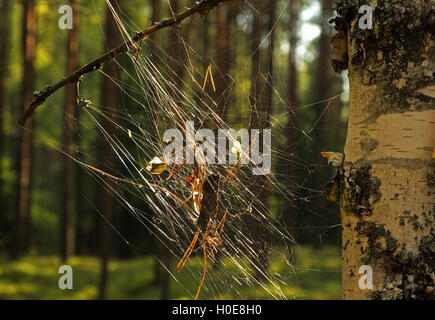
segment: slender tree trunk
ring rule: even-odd
[[[333,64],[337,73],[348,67],[350,84],[350,103],[348,133],[344,151],[345,159],[341,177],[340,201],[343,232],[342,238],[343,248],[342,273],[344,299],[435,299],[434,269],[435,265],[434,191],[435,102],[433,71],[435,67],[434,24],[435,3],[430,0],[405,1],[401,0],[367,1],[373,8],[373,29],[360,29],[358,21],[358,9],[354,2],[339,1],[337,5],[338,17],[334,19],[339,33],[333,38]],[[360,279],[371,272],[360,266],[370,266],[373,272],[373,288],[364,289],[368,282]]]
[[[176,83],[176,87],[178,90],[182,90],[182,83],[184,70],[177,62],[180,57],[181,52],[180,41],[178,37],[178,30],[171,30],[169,40],[169,53],[171,60],[169,66],[173,73],[173,78]],[[166,270],[162,270],[159,262],[157,260],[155,267],[159,269],[160,274],[156,274],[156,276],[160,276],[158,280],[161,288],[161,299],[165,300],[169,299],[170,293],[170,274]],[[165,247],[162,243],[158,242],[157,246],[158,256],[161,260],[164,265],[170,270],[172,263],[172,258],[170,253],[167,247]],[[178,12],[180,8],[179,1],[175,0],[170,0],[169,13],[171,15]],[[180,96],[177,94],[175,99],[178,99],[177,96]]]
[[[10,41],[9,42],[10,26],[10,2],[7,0],[0,0],[0,33],[2,36],[0,39],[0,167],[3,158],[4,146],[3,116],[6,111],[7,98],[6,91],[6,80],[8,76],[8,68]],[[5,204],[6,200],[3,195],[3,181],[0,174],[0,212],[5,212]],[[0,224],[5,227],[4,214],[0,218]],[[5,231],[0,229],[0,238],[2,238]]]
[[[163,263],[169,270],[171,269],[172,259],[167,247],[162,244],[157,238],[154,238],[155,246],[155,253],[156,257],[154,261],[154,277],[153,282],[161,287],[161,299],[165,300],[169,299],[170,293],[170,276],[168,272],[162,268],[161,263]],[[180,48],[177,30],[171,30],[169,40],[169,52],[170,60],[168,65],[175,80],[177,88],[181,90],[180,83],[183,78],[182,71],[177,61],[180,57]],[[169,15],[172,15],[178,12],[180,6],[176,0],[171,0],[169,4]],[[153,18],[158,19],[157,15],[160,11],[160,7],[155,3],[153,3]],[[160,38],[155,39],[156,45],[160,45]]]
[[[331,64],[331,60],[330,43],[333,31],[332,26],[328,23],[333,11],[333,0],[323,0],[322,5],[321,34],[319,42],[319,51],[318,66],[316,72],[316,102],[331,98],[342,91],[337,89],[338,85],[338,81],[334,81],[334,71]],[[339,99],[331,100],[328,107],[328,101],[319,105],[319,118],[321,115],[321,120],[316,131],[319,138],[319,143],[322,151],[327,149],[336,147],[341,141],[342,123],[340,120],[341,109],[342,105]]]
[[[62,201],[62,215],[60,221],[60,226],[61,250],[60,252],[61,260],[65,263],[70,256],[74,253],[74,226],[72,221],[74,204],[72,187],[73,179],[73,163],[70,158],[72,151],[71,141],[75,138],[74,120],[76,105],[76,97],[74,84],[70,84],[65,87],[64,129],[63,136],[63,149],[64,153],[62,179],[63,196]],[[67,61],[66,74],[71,74],[77,69],[78,63],[78,48],[79,44],[78,33],[78,19],[77,0],[70,0],[70,4],[73,9],[73,29],[69,31],[69,35],[67,43]]]
[[[75,255],[87,255],[91,253],[92,249],[89,243],[90,241],[90,236],[89,232],[90,228],[89,223],[90,219],[86,216],[86,211],[88,208],[86,205],[86,194],[88,191],[86,187],[86,179],[89,178],[79,164],[76,164],[74,172],[75,191],[74,194],[75,202],[76,220],[75,227],[76,225],[75,234]],[[75,113],[76,123],[74,130],[74,143],[78,151],[74,156],[83,162],[83,154],[81,151],[81,133],[80,118],[82,111],[78,106]],[[92,190],[96,190],[93,187]]]
[[[315,88],[316,116],[315,120],[318,124],[315,130],[314,136],[316,143],[315,163],[321,163],[320,152],[326,150],[324,149],[330,142],[330,136],[329,132],[325,132],[322,127],[326,124],[325,109],[328,105],[328,102],[320,102],[332,97],[333,71],[330,61],[330,50],[331,28],[328,22],[332,14],[332,6],[333,0],[321,0],[321,18],[320,22],[321,32],[318,44],[318,52],[316,72],[314,87]],[[315,225],[319,227],[326,224],[325,210],[326,202],[324,198],[320,196],[319,191],[323,190],[328,178],[321,174],[323,172],[319,170],[314,173],[312,189],[315,193],[312,198]],[[315,248],[319,248],[322,244],[320,237],[315,243]],[[331,129],[335,132],[340,131],[336,128]],[[334,119],[336,124],[339,119]],[[327,111],[332,109],[330,105]]]
[[[251,50],[252,54],[251,71],[251,78],[250,101],[250,126],[258,129],[262,122],[261,119],[261,103],[260,99],[261,77],[261,48],[262,24],[261,15],[254,12],[254,18],[252,30],[251,35],[252,35],[251,42],[252,43]],[[258,1],[254,1],[254,3],[258,3]]]
[[[90,219],[87,216],[86,211],[88,208],[86,205],[86,194],[88,191],[86,187],[86,179],[89,178],[79,164],[76,164],[74,175],[75,190],[74,195],[76,216],[75,231],[75,255],[87,255],[91,253],[92,249],[90,245],[90,236],[89,232],[90,228],[89,223]],[[83,154],[81,151],[81,135],[80,118],[82,111],[78,106],[75,113],[76,125],[74,129],[74,143],[78,151],[74,156],[83,162]],[[92,190],[96,190],[93,187]]]
[[[274,64],[275,42],[275,32],[274,28],[276,21],[277,0],[269,0],[267,8],[268,12],[268,21],[266,29],[266,33],[270,33],[269,38],[269,43],[267,61],[267,73],[266,80],[265,105],[267,109],[269,109],[268,115],[273,111],[273,94],[274,90],[273,79]]]
[[[152,9],[152,23],[154,23],[159,21],[162,19],[161,14],[161,0],[153,0],[151,1]],[[154,41],[158,44],[160,43],[160,34],[161,33],[157,32],[151,35],[151,36]]]
[[[316,73],[315,83],[316,99],[318,101],[325,99],[330,98],[332,85],[333,71],[330,61],[330,49],[331,31],[331,27],[328,22],[332,14],[332,8],[333,0],[321,0],[321,17],[320,24],[321,32],[318,44],[318,53]],[[319,117],[323,111],[319,110]]]
[[[90,249],[88,241],[88,237],[87,218],[85,212],[86,208],[85,203],[85,199],[82,194],[85,193],[84,175],[80,167],[78,165],[75,170],[74,179],[76,187],[75,198],[76,217],[75,246],[75,255],[86,255],[90,253]],[[76,118],[79,119],[80,110],[76,114]],[[76,132],[76,137],[80,133]],[[74,139],[77,143],[78,138]],[[77,127],[76,131],[79,130]]]
[[[331,59],[330,44],[333,30],[329,22],[333,12],[333,0],[322,0],[321,33],[319,43],[319,51],[318,64],[316,72],[316,102],[331,98],[338,93],[334,88],[334,71],[331,64]],[[329,104],[326,102],[319,104],[319,111],[318,116],[321,117],[319,127],[316,131],[319,143],[322,151],[329,147],[333,147],[337,145],[340,134],[340,121],[341,105],[338,99]]]
[[[201,27],[202,31],[201,36],[202,34],[202,55],[204,58],[208,58],[210,54],[209,50],[210,44],[210,37],[209,26],[211,17],[209,15],[205,15],[207,16],[202,17],[202,22]],[[208,64],[208,60],[203,67],[207,68]]]
[[[20,127],[17,159],[18,165],[18,175],[17,192],[18,196],[17,203],[15,241],[14,257],[18,258],[23,254],[28,252],[30,243],[30,202],[31,180],[32,144],[32,119],[29,120],[21,129]],[[35,4],[34,0],[23,1],[22,29],[23,67],[22,107],[23,112],[29,107],[32,101],[35,84],[35,73],[34,62],[36,51],[36,25]]]
[[[288,116],[288,122],[286,130],[287,142],[287,151],[288,157],[286,167],[286,176],[287,190],[294,193],[294,183],[296,174],[292,159],[296,151],[297,128],[296,117],[296,111],[295,107],[299,104],[298,89],[298,73],[296,63],[296,50],[298,42],[297,32],[298,24],[298,17],[299,13],[297,1],[291,1],[289,4],[289,11],[290,15],[289,20],[289,38],[290,50],[288,54],[288,75],[287,90],[288,104],[287,108]],[[299,219],[297,209],[294,203],[289,200],[285,209],[284,217],[286,226],[288,227],[292,237],[297,241],[298,239],[297,228],[299,225]],[[290,263],[294,263],[294,252],[293,254],[294,243],[289,239],[287,240],[288,254],[288,259]]]
[[[165,248],[164,247],[157,237],[153,237],[154,245],[154,252],[156,256],[154,260],[154,264],[153,273],[154,271],[153,282],[155,284],[160,285],[162,281],[162,276],[163,272],[162,268],[158,259]],[[161,17],[161,0],[152,0],[152,22],[160,21]],[[152,39],[154,40],[155,45],[153,48],[154,50],[154,54],[158,55],[158,48],[161,44],[160,33],[157,32],[152,35]]]
[[[110,222],[113,219],[116,203],[114,196],[110,191],[111,188],[115,188],[113,180],[107,178],[105,182],[107,186],[102,186],[100,192],[101,201],[100,206],[104,219],[100,219],[101,226],[100,231],[100,244],[101,266],[99,293],[99,299],[107,299],[107,293],[109,266],[109,261],[111,253],[111,229]],[[112,136],[114,131],[113,120],[116,124],[116,113],[119,108],[121,98],[119,89],[113,81],[118,78],[116,63],[112,63],[104,66],[104,71],[107,75],[102,79],[101,88],[101,105],[103,106],[105,114],[101,120],[103,127],[106,131],[108,136]],[[116,47],[121,41],[121,35],[111,11],[107,8],[106,12],[105,33],[105,44],[103,51]],[[115,166],[116,156],[111,149],[107,142],[103,137],[101,152],[104,170],[111,172]],[[110,2],[116,13],[119,15],[120,11],[121,0],[111,0]]]
[[[210,38],[211,36],[210,27],[212,24],[212,20],[213,16],[209,15],[206,15],[201,18],[200,27],[200,32],[197,34],[200,38],[201,48],[200,52],[202,57],[203,75],[205,76],[207,70],[211,62],[210,54],[212,56],[211,47],[211,43]],[[211,89],[210,80],[209,78],[205,88],[206,93],[213,97]],[[214,125],[210,122],[214,122],[210,118],[209,122],[207,119],[206,122],[207,126],[211,127]],[[199,96],[203,95],[202,89],[199,87],[196,94]],[[216,76],[217,74],[216,70],[213,69],[213,76]],[[197,98],[197,103],[200,104],[200,98]],[[200,78],[199,84],[202,85],[201,81],[202,79]]]
[[[215,76],[216,80],[216,91],[217,97],[216,101],[217,105],[217,113],[224,122],[226,121],[226,107],[228,96],[228,90],[230,62],[230,58],[231,58],[229,50],[230,36],[230,13],[232,8],[226,6],[222,6],[217,9],[217,32],[216,53],[217,71]]]
[[[215,101],[217,105],[216,113],[223,123],[217,123],[213,121],[209,124],[210,128],[214,130],[216,139],[215,142],[218,146],[218,129],[225,128],[224,124],[228,124],[228,108],[230,96],[230,85],[231,79],[230,75],[232,62],[235,55],[234,51],[230,51],[230,45],[234,38],[231,33],[233,33],[234,21],[235,15],[237,11],[235,7],[226,6],[222,6],[217,9],[216,18],[217,27],[216,37],[215,56],[216,68],[213,72],[216,89],[215,97]],[[223,256],[222,252],[218,250],[215,254],[213,266],[215,269],[219,267]],[[209,52],[207,47],[209,39],[208,34],[208,28],[204,28],[204,48],[205,52]],[[218,216],[220,217],[224,216],[222,210],[220,210]]]
[[[182,84],[184,69],[178,62],[179,59],[181,59],[181,52],[182,52],[180,44],[178,29],[174,28],[170,33],[169,42],[169,54],[171,58],[169,65],[173,73],[174,79],[179,90],[182,90]],[[170,0],[169,15],[172,15],[178,12],[180,8],[179,4],[180,0]]]
[[[263,277],[268,274],[269,254],[269,237],[266,223],[269,207],[269,203],[267,185],[267,176],[254,176],[253,181],[252,192],[255,196],[252,215],[247,215],[244,219],[246,225],[248,237],[253,241],[253,247],[256,255],[253,258],[260,270],[257,275]],[[252,33],[252,45],[251,50],[252,54],[251,75],[250,106],[250,121],[249,125],[250,129],[256,129],[263,130],[268,124],[267,114],[265,106],[261,96],[261,88],[263,84],[261,72],[262,59],[261,54],[262,28],[262,14],[254,12],[254,17]],[[259,1],[253,1],[254,7],[258,9],[263,8]],[[263,141],[262,133],[259,138],[259,142]]]

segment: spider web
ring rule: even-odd
[[[250,67],[254,53],[250,51],[251,42],[242,42],[237,45],[250,53],[242,64],[235,62],[231,68],[231,77],[227,87],[228,103],[226,107],[228,114],[227,121],[222,120],[216,113],[217,106],[216,97],[204,90],[205,65],[210,64],[213,75],[220,73],[218,66],[212,58],[202,56],[183,36],[181,32],[176,32],[183,51],[183,57],[175,57],[151,38],[145,40],[140,48],[133,44],[122,64],[120,59],[112,61],[120,71],[120,76],[114,79],[100,69],[99,74],[110,79],[122,93],[122,103],[116,111],[95,103],[91,96],[87,102],[82,96],[81,115],[75,119],[77,126],[82,128],[77,153],[71,158],[81,165],[94,179],[111,193],[170,253],[177,262],[181,259],[197,230],[196,221],[198,216],[190,202],[180,204],[193,193],[185,179],[193,172],[189,165],[168,167],[166,171],[157,175],[143,169],[153,158],[162,156],[166,144],[163,140],[164,130],[176,128],[183,130],[185,121],[195,121],[196,128],[205,127],[229,129],[233,124],[249,128],[249,102],[251,97],[250,87],[242,84],[251,77]],[[305,187],[295,181],[290,189],[286,184],[288,179],[283,172],[276,171],[274,164],[278,160],[282,164],[287,162],[307,167],[316,165],[287,152],[284,148],[274,146],[275,141],[287,141],[284,128],[287,115],[285,98],[281,96],[279,87],[286,85],[276,71],[273,88],[274,99],[277,103],[269,114],[259,114],[270,119],[263,129],[270,128],[272,132],[272,173],[264,177],[260,190],[256,189],[252,173],[252,163],[242,165],[235,175],[233,164],[217,165],[207,165],[207,172],[219,175],[221,183],[218,194],[220,214],[227,213],[221,240],[222,244],[218,246],[216,256],[207,257],[207,271],[200,295],[215,298],[228,297],[229,292],[232,298],[246,298],[246,287],[270,299],[287,299],[295,296],[286,288],[288,278],[274,271],[264,272],[258,262],[259,258],[252,238],[247,233],[247,221],[260,221],[266,231],[270,245],[268,249],[269,256],[293,269],[289,261],[287,246],[295,242],[281,214],[261,198],[262,193],[291,204],[302,199],[309,202],[322,195],[320,190],[312,190],[312,199],[299,192]],[[202,250],[195,249],[181,272],[189,274],[190,282],[198,286],[202,272]],[[106,1],[112,12],[124,41],[131,40],[130,35],[140,28],[123,13],[122,20]],[[173,265],[167,266],[161,262],[168,273],[185,289],[188,296],[193,297],[192,285],[180,282],[177,272]],[[100,151],[103,143],[117,157],[110,160],[111,168],[103,168]],[[241,6],[240,14],[244,20],[252,20],[252,16],[260,14],[252,4],[248,2]],[[297,106],[299,110],[320,107],[325,111],[338,95],[327,100],[309,105]],[[294,128],[303,137],[308,137],[321,119],[317,118],[308,130],[295,123]],[[269,42],[270,30],[256,50],[261,50]],[[111,223],[112,228],[127,242],[128,236],[119,231],[116,224]],[[280,24],[285,7],[279,9],[275,28]],[[45,141],[60,150],[50,139],[42,137]],[[180,77],[174,66],[184,69]],[[307,170],[307,180],[313,174],[311,170]],[[80,86],[87,86],[85,77]],[[187,23],[199,23],[197,18]],[[210,86],[210,77],[205,85]],[[292,142],[296,146],[301,140]],[[325,226],[327,230],[336,226]],[[100,145],[95,146],[96,139]]]

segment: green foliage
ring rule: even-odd
[[[0,299],[96,299],[98,295],[98,279],[100,268],[99,260],[92,257],[75,257],[70,259],[69,263],[73,269],[74,290],[59,290],[58,285],[58,280],[61,275],[56,272],[61,264],[58,258],[47,256],[36,256],[17,261],[0,261]],[[286,264],[282,254],[278,254],[272,257],[270,271],[278,275],[287,285],[277,283],[288,299],[340,299],[341,293],[340,253],[335,247],[326,247],[316,251],[307,246],[297,247],[296,254],[296,264],[292,267]],[[115,260],[110,263],[110,270],[108,294],[109,299],[160,299],[161,288],[153,282],[153,269],[154,259],[149,256],[144,258],[136,258],[128,260]],[[215,295],[210,292],[209,288],[214,287],[213,282],[223,278],[226,272],[230,272],[234,277],[242,277],[236,266],[228,260],[224,260],[219,267],[208,266],[207,275],[201,295],[201,299],[271,299],[270,295],[266,294],[264,289],[258,285],[248,286],[241,281],[241,285],[236,288],[240,295],[235,295],[233,290]],[[193,258],[188,263],[192,273],[188,272],[177,273],[171,270],[176,280],[171,277],[171,292],[170,299],[189,299],[193,298],[188,293],[194,294],[197,288],[198,280],[197,274],[202,273],[202,258]],[[270,284],[264,283],[268,290],[277,290]]]

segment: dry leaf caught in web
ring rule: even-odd
[[[331,164],[336,167],[340,167],[342,164],[344,159],[344,155],[342,153],[332,152],[321,152],[322,157],[327,158],[328,162],[328,164]]]
[[[149,161],[145,167],[145,169],[148,171],[152,174],[156,174],[156,175],[160,174],[166,170],[167,168],[167,164],[162,157],[154,157],[150,162]]]

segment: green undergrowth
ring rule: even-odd
[[[338,248],[328,246],[316,250],[307,246],[296,247],[295,262],[292,266],[286,263],[284,253],[276,250],[271,258],[269,272],[274,278],[273,282],[249,276],[256,272],[251,268],[246,268],[242,273],[234,261],[224,258],[218,266],[208,265],[206,276],[200,297],[202,299],[273,299],[279,297],[278,292],[282,292],[287,299],[340,299],[341,293],[340,253]],[[52,256],[29,256],[17,261],[0,260],[0,299],[96,299],[98,295],[98,286],[100,267],[99,259],[93,257],[73,257],[68,262],[73,270],[73,290],[60,290],[58,286],[60,259]],[[109,299],[161,299],[161,285],[152,279],[155,260],[151,255],[146,257],[123,260],[114,260],[110,262],[109,282],[107,295]],[[196,257],[189,260],[182,272],[177,273],[175,266],[177,262],[173,260],[170,267],[170,299],[192,299],[198,286],[203,266],[201,257]],[[245,265],[245,261],[236,262]]]

